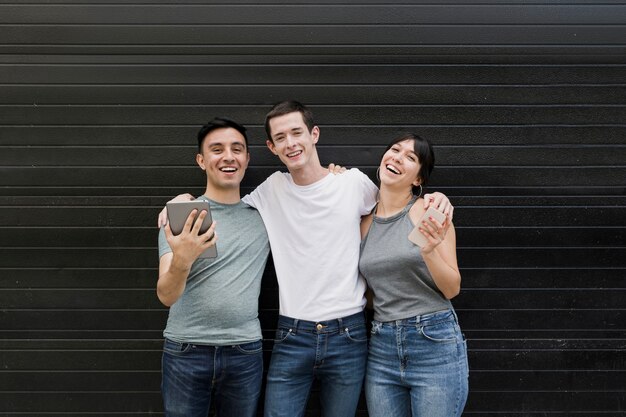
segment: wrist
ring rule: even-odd
[[[181,274],[183,273],[186,274],[190,271],[192,262],[191,262],[183,257],[174,254],[172,261],[169,268],[172,273]]]
[[[434,259],[436,252],[436,247],[433,247],[429,249],[431,250],[425,251],[422,249],[421,253],[423,258]]]

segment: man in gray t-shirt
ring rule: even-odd
[[[203,234],[198,230],[207,212],[201,212],[193,225],[196,212],[191,213],[182,232],[174,237],[168,224],[159,232],[159,276],[156,290],[160,301],[170,308],[165,335],[162,376],[162,391],[166,417],[184,417],[207,416],[212,399],[218,415],[225,417],[255,417],[261,389],[263,368],[261,330],[258,318],[258,301],[262,276],[269,251],[268,237],[259,213],[240,200],[240,185],[249,161],[248,143],[244,127],[229,119],[216,118],[201,128],[198,134],[198,153],[195,161],[206,174],[206,191],[199,199],[209,202],[214,224]],[[197,258],[204,250],[217,244],[219,234],[218,258]]]

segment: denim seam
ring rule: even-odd
[[[367,333],[365,329],[365,338],[363,339],[357,339],[352,336],[348,327],[346,327],[343,332],[339,333],[345,335],[346,338],[350,341],[356,343],[363,343],[367,342]]]
[[[252,350],[245,350],[240,347],[240,345],[234,345],[233,348],[238,352],[245,355],[254,355],[259,353],[262,352],[263,349],[262,344],[259,348]]]
[[[444,322],[440,322],[438,323],[434,323],[427,326],[421,326],[415,327],[419,334],[420,334],[425,338],[430,341],[434,343],[438,343],[447,344],[455,342],[458,344],[458,340],[456,329],[454,329],[454,337],[446,339],[436,339],[429,336],[424,330],[427,327],[431,327],[439,324],[446,323]]]
[[[188,343],[184,343],[172,341],[173,340],[166,339],[165,343],[164,341],[163,352],[165,353],[178,356],[183,356],[187,354],[193,347],[193,345]],[[168,343],[173,344],[178,348],[176,349],[168,348],[167,345]]]
[[[459,415],[461,399],[462,383],[462,377],[463,379],[462,370],[463,368],[460,363],[459,359],[461,358],[463,349],[463,340],[461,343],[457,343],[457,359],[456,364],[457,362],[457,392],[455,406],[455,411],[454,415],[457,416]]]

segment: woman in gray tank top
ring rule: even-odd
[[[363,219],[361,253],[359,268],[372,293],[374,312],[365,386],[369,417],[459,417],[462,413],[468,393],[468,369],[466,344],[459,327],[457,317],[449,300],[459,293],[461,279],[457,263],[455,230],[451,222],[451,207],[443,210],[450,211],[442,224],[431,217],[428,221],[418,224],[425,211],[425,203],[420,196],[434,166],[434,153],[429,142],[414,134],[407,134],[397,138],[387,147],[379,167],[380,191],[379,202],[371,214]],[[426,242],[421,248],[407,238],[417,224]]]

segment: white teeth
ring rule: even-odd
[[[387,169],[395,174],[400,174],[400,172],[394,167],[390,165],[387,165],[386,167]]]
[[[223,172],[235,172],[236,170],[236,168],[230,167],[224,167],[220,169]]]
[[[298,155],[302,153],[302,151],[298,151],[294,152],[286,155],[289,157],[293,157]]]

